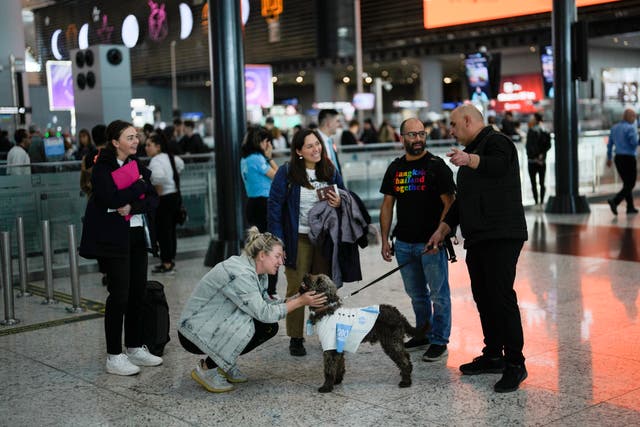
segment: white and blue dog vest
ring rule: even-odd
[[[346,351],[354,354],[364,338],[371,330],[379,314],[379,305],[361,308],[339,308],[331,316],[325,316],[316,323],[316,327],[323,351],[331,350],[335,350],[339,353]]]

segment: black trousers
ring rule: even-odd
[[[107,276],[108,282],[107,289],[109,293],[106,301],[105,314],[105,331],[107,351],[108,354],[116,355],[122,353],[122,330],[124,317],[125,347],[140,347],[142,343],[142,306],[146,290],[148,260],[144,227],[134,227],[129,229],[130,237],[129,252],[122,257],[109,258],[105,257],[99,260]]]
[[[247,198],[246,211],[246,215],[249,226],[256,226],[261,233],[267,232],[267,206],[268,198],[264,197]],[[271,296],[276,293],[277,275],[268,275],[268,292]]]
[[[263,323],[253,318],[255,330],[252,338],[244,349],[241,354],[245,354],[267,341],[276,335],[279,329],[279,325],[277,323],[269,324]],[[190,353],[200,355],[206,354],[204,352],[188,339],[178,332],[179,341],[184,349]],[[207,357],[205,361],[206,365],[210,370],[218,365],[209,357]]]
[[[623,155],[616,155],[614,158],[615,166],[622,180],[623,184],[621,191],[617,193],[613,200],[616,206],[623,200],[626,200],[627,210],[632,210],[634,207],[632,191],[635,186],[637,175],[637,165],[635,156]]]
[[[179,208],[179,198],[178,193],[172,193],[159,197],[159,205],[156,212],[156,232],[160,253],[161,262],[168,264],[174,261],[176,256],[177,246],[176,224],[175,221],[176,215]]]
[[[517,261],[523,245],[523,241],[515,240],[502,239],[479,242],[467,249],[466,262],[470,277],[473,296],[479,313],[484,337],[484,345],[483,354],[492,357],[504,356],[508,363],[520,365],[525,361],[522,351],[524,343],[521,319],[514,285]]]
[[[545,183],[546,163],[539,163],[530,161],[528,164],[528,169],[532,190],[534,198],[536,204],[544,202],[544,198],[546,190]],[[536,176],[538,176],[540,187],[540,193],[538,193],[538,187],[536,181]],[[540,194],[540,197],[537,195]]]

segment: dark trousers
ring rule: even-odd
[[[264,197],[247,198],[246,211],[246,215],[249,226],[256,226],[261,233],[267,232],[267,204],[268,198]],[[276,293],[277,275],[268,275],[268,294],[272,295]]]
[[[156,232],[160,253],[161,262],[168,264],[175,260],[177,248],[176,223],[175,221],[180,202],[178,193],[172,193],[159,197],[159,205],[156,212]]]
[[[254,335],[247,345],[243,350],[241,354],[245,354],[272,338],[277,334],[279,327],[277,323],[269,324],[263,323],[253,318],[255,330]],[[202,350],[179,332],[178,333],[179,341],[184,349],[190,353],[200,355],[206,354]],[[207,368],[211,369],[218,366],[210,357],[207,357],[205,361]]]
[[[470,277],[473,296],[479,313],[484,337],[484,345],[483,354],[492,357],[504,356],[507,362],[519,365],[525,362],[522,351],[524,343],[521,319],[514,286],[517,260],[523,245],[523,241],[503,239],[479,242],[467,249],[466,262]]]
[[[616,194],[613,200],[616,206],[623,200],[626,200],[627,210],[633,210],[634,206],[632,192],[636,182],[637,176],[637,165],[635,156],[625,155],[616,155],[614,158],[616,168],[622,180],[623,184],[622,190]]]
[[[107,350],[108,354],[116,355],[122,353],[122,330],[124,317],[125,347],[140,347],[142,343],[142,306],[146,290],[148,258],[144,231],[144,227],[134,227],[129,229],[130,238],[129,252],[122,257],[110,258],[101,258],[100,262],[107,276],[108,282],[107,289],[109,293],[106,301],[105,314],[105,331]]]
[[[536,204],[544,202],[545,191],[546,191],[545,183],[546,163],[539,163],[530,161],[528,164],[528,170],[531,183],[532,191],[534,198]],[[538,176],[540,187],[540,198],[538,198],[538,189],[536,181],[536,176]]]

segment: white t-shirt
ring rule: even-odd
[[[173,172],[168,154],[164,153],[160,153],[151,158],[149,168],[151,171],[151,183],[155,186],[161,186],[162,190],[160,196],[176,193],[177,189],[173,177]],[[174,161],[178,175],[184,168],[184,163],[182,159],[177,156],[174,156]]]
[[[30,166],[21,166],[24,165],[30,165],[30,158],[26,150],[22,146],[16,145],[10,149],[7,155],[7,175],[31,175],[31,170]],[[10,167],[15,166],[17,167]]]
[[[316,323],[316,327],[323,351],[332,350],[336,349],[339,353],[342,350],[352,353],[356,352],[359,345],[367,334],[371,331],[379,314],[379,305],[360,308],[340,308],[336,310],[334,314],[324,317]]]
[[[298,232],[302,234],[308,234],[310,230],[308,223],[308,213],[315,203],[318,202],[318,197],[316,189],[324,187],[328,185],[325,181],[316,181],[316,173],[315,169],[306,169],[308,179],[314,190],[305,187],[301,187],[300,194],[300,198],[299,223]]]

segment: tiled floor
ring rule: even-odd
[[[15,307],[21,333],[8,333],[12,329],[0,326],[0,426],[149,425],[160,426],[207,425],[259,426],[268,425],[548,425],[559,426],[640,425],[640,328],[638,319],[640,280],[640,215],[613,217],[606,203],[592,204],[591,215],[550,215],[530,209],[527,213],[530,237],[518,263],[517,289],[523,321],[529,377],[518,392],[500,395],[491,390],[499,375],[461,376],[457,367],[480,353],[482,341],[478,317],[472,298],[461,246],[456,247],[459,261],[450,265],[453,311],[453,325],[448,359],[439,363],[425,363],[413,352],[414,371],[412,388],[398,388],[398,371],[378,346],[362,345],[358,353],[348,357],[345,382],[328,395],[315,391],[322,381],[322,358],[317,336],[307,338],[308,357],[291,358],[283,326],[277,337],[238,360],[239,366],[251,381],[224,395],[209,394],[188,376],[198,358],[182,350],[173,329],[161,368],[144,368],[137,377],[117,377],[104,373],[105,348],[102,317],[38,329],[41,322],[81,317],[91,313],[72,315],[63,310],[68,304],[40,305],[42,297],[16,298]],[[165,283],[173,325],[197,280],[207,271],[200,258],[179,261],[177,276],[160,278]],[[393,304],[413,320],[410,304],[397,273],[347,301],[349,307],[385,302]],[[361,252],[365,282],[347,285],[342,291],[351,292],[396,265],[382,262],[377,245]],[[81,279],[83,298],[102,302],[106,296],[97,274],[84,274]],[[55,279],[56,290],[68,294],[68,279]]]

